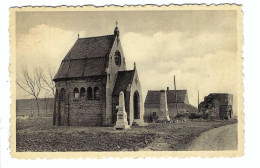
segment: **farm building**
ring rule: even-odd
[[[137,69],[135,63],[133,70],[127,70],[126,65],[125,58],[121,44],[119,30],[117,25],[114,30],[114,34],[96,37],[78,38],[73,46],[62,61],[59,69],[54,79],[56,88],[54,122],[55,125],[64,125],[101,126],[111,126],[115,124],[117,117],[117,107],[119,103],[119,95],[120,91],[124,91],[128,124],[132,125],[133,123],[138,125],[143,123],[143,116],[144,112],[141,85],[138,76]]]
[[[20,99],[16,100],[16,114],[17,118],[25,118],[34,117],[38,117],[38,113],[37,106],[35,99]],[[39,107],[39,117],[51,117],[53,116],[54,106],[54,98],[40,98],[38,99]]]
[[[205,116],[209,116],[215,118],[224,119],[228,119],[232,117],[233,111],[232,107],[233,103],[233,96],[232,94],[224,93],[212,93],[207,96],[204,97],[204,101],[199,104],[199,111]]]
[[[196,112],[198,111],[198,109],[189,103],[188,94],[187,90],[169,90],[169,87],[167,87],[167,90],[149,90],[146,97],[144,105],[145,107],[145,118],[149,119],[152,115],[153,117],[161,115],[160,114],[161,109],[160,111],[161,104],[167,104],[167,107],[169,112],[169,116],[170,118],[174,118],[177,114],[179,112],[185,113]],[[161,102],[163,100],[164,102],[164,99],[160,99],[161,96],[163,96],[162,92],[166,92],[166,99],[167,103]],[[177,105],[177,109],[176,111],[176,107]],[[177,96],[176,94],[177,92]]]

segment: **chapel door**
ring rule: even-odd
[[[133,100],[134,104],[134,119],[140,119],[140,100],[138,91],[135,91],[134,96],[134,102]]]

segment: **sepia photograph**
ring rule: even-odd
[[[11,129],[12,133],[11,140],[12,156],[20,158],[39,158],[46,153],[52,157],[65,157],[64,152],[73,156],[115,156],[111,152],[118,156],[123,155],[140,156],[165,155],[159,152],[164,152],[168,156],[203,156],[207,157],[222,156],[234,157],[243,155],[243,109],[242,40],[242,15],[241,6],[235,5],[203,6],[176,6],[160,7],[153,6],[139,7],[110,7],[96,8],[92,6],[87,6],[82,8],[62,7],[53,8],[43,7],[37,8],[27,7],[10,9],[11,74],[12,86]]]

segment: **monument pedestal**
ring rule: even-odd
[[[135,126],[146,126],[147,125],[143,120],[139,119],[134,119],[132,125]]]
[[[130,129],[130,125],[129,127],[127,120],[127,115],[125,111],[118,111],[117,115],[117,119],[116,124],[114,127],[116,129]]]

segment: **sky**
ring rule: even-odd
[[[134,61],[136,63],[144,99],[148,90],[158,90],[167,88],[174,89],[173,77],[176,76],[177,89],[187,89],[190,103],[196,107],[198,104],[198,89],[200,93],[200,102],[210,93],[232,93],[236,99],[237,89],[238,77],[237,33],[237,16],[236,11],[192,11],[185,10],[181,11],[83,11],[77,12],[73,11],[67,12],[16,12],[16,60],[17,80],[21,79],[21,71],[25,66],[30,70],[36,67],[40,67],[47,71],[48,68],[55,73],[58,69],[62,60],[77,39],[78,34],[82,37],[89,37],[113,34],[116,19],[119,27],[121,41],[128,69],[133,69]],[[24,91],[17,87],[17,99],[30,98]],[[45,93],[41,93],[42,98]]]

